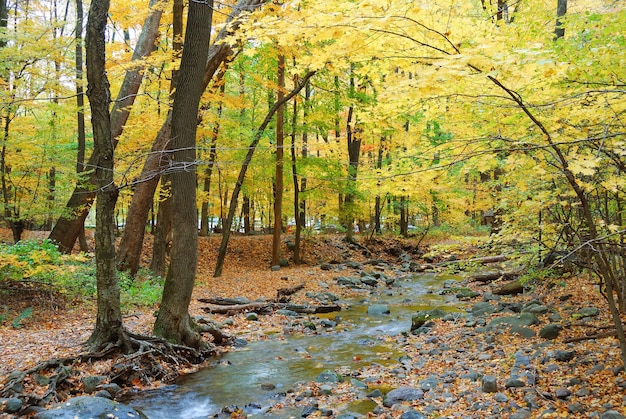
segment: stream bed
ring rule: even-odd
[[[298,383],[313,381],[323,372],[340,368],[351,370],[375,363],[387,366],[399,363],[399,359],[403,354],[387,337],[409,333],[412,315],[419,310],[435,308],[456,311],[458,302],[453,296],[440,295],[437,291],[441,289],[446,280],[458,280],[462,278],[448,275],[417,274],[398,278],[391,288],[378,288],[358,298],[341,301],[350,305],[347,309],[334,313],[313,315],[317,318],[324,318],[335,321],[337,325],[330,328],[317,328],[317,334],[282,334],[268,335],[267,339],[253,342],[225,354],[200,371],[183,377],[172,385],[135,394],[127,403],[140,410],[151,419],[201,418],[216,417],[221,413],[241,409],[251,418],[277,418],[300,417],[300,409],[279,408],[281,396],[293,389]],[[368,313],[368,307],[379,304],[387,305],[391,314],[376,315]],[[293,321],[303,321],[301,316]]]

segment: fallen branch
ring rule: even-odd
[[[590,335],[580,336],[576,337],[572,337],[564,339],[564,342],[567,343],[579,342],[582,341],[596,339],[601,339],[609,337],[614,337],[618,336],[616,330],[612,330],[606,332]]]
[[[294,294],[301,290],[305,287],[304,283],[292,287],[286,288],[281,288],[277,290],[277,301],[281,301],[283,297],[286,297]]]

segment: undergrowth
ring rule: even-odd
[[[25,296],[37,295],[43,301],[52,299],[70,301],[76,299],[93,299],[96,295],[96,274],[95,259],[93,255],[84,253],[67,255],[60,252],[55,244],[48,239],[23,241],[13,244],[0,243],[0,292],[6,305],[0,306],[0,325],[10,320],[14,327],[18,327],[22,320],[32,314],[32,308],[11,312],[11,300],[23,300]],[[128,273],[119,273],[122,309],[126,311],[139,306],[153,306],[160,300],[163,286],[163,279],[153,276],[149,270],[143,269],[133,279]]]

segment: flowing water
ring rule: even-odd
[[[173,385],[137,394],[128,403],[144,412],[150,419],[205,418],[219,414],[225,406],[238,406],[252,417],[280,418],[299,416],[299,412],[274,408],[269,413],[267,409],[280,401],[280,396],[292,388],[296,383],[314,381],[321,371],[340,368],[355,369],[374,363],[389,365],[397,363],[402,354],[383,338],[409,332],[412,314],[419,310],[439,307],[455,311],[455,300],[451,297],[443,296],[434,292],[442,287],[443,281],[459,277],[428,274],[419,274],[397,280],[391,289],[378,290],[374,293],[348,302],[351,307],[340,312],[315,316],[338,320],[338,324],[334,328],[310,335],[271,335],[265,340],[250,343],[244,347],[227,353],[196,373],[183,377]],[[371,315],[366,312],[369,305],[382,303],[389,306],[391,315]]]

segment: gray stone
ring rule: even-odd
[[[470,313],[475,316],[485,316],[485,315],[494,313],[496,309],[494,305],[488,302],[479,302],[474,304],[470,310]]]
[[[388,393],[384,399],[383,405],[386,407],[390,407],[395,404],[401,402],[407,401],[420,400],[424,398],[424,394],[423,390],[411,387],[399,387],[399,388],[392,390]]]
[[[493,376],[487,375],[482,378],[482,382],[481,387],[482,391],[486,393],[495,393],[497,390],[497,380],[495,376]]]
[[[88,394],[95,392],[97,388],[100,384],[104,383],[107,378],[106,376],[87,376],[82,379],[82,380],[84,388],[84,392]]]
[[[600,419],[625,419],[625,417],[618,412],[614,410],[607,410],[600,415]]]
[[[388,305],[384,304],[371,304],[367,309],[367,313],[373,315],[383,315],[390,314],[390,309]]]
[[[534,304],[530,306],[522,309],[522,312],[528,312],[539,315],[547,313],[550,309],[547,306],[538,304]]]
[[[504,403],[508,401],[508,397],[504,394],[499,392],[494,395],[494,400],[500,403]]]
[[[551,340],[552,339],[556,339],[559,335],[560,331],[563,329],[562,325],[555,323],[550,323],[542,328],[539,333],[540,337]]]
[[[362,284],[362,283],[359,279],[350,277],[341,276],[336,278],[336,282],[338,285],[345,286],[353,288],[360,288]]]
[[[570,397],[571,396],[571,392],[569,389],[565,388],[557,388],[555,392],[555,396],[559,399],[566,399]]]
[[[599,315],[600,311],[598,308],[594,307],[585,307],[587,308],[582,308],[575,313],[581,317],[595,317]]]
[[[529,339],[535,337],[536,334],[534,330],[526,327],[522,327],[517,325],[513,325],[511,329],[512,332],[517,334],[525,338]]]
[[[363,382],[358,380],[354,378],[353,377],[350,381],[350,382],[355,388],[362,389],[366,389],[368,388],[367,384],[363,383]]]
[[[12,398],[0,398],[0,405],[1,411],[5,413],[12,414],[19,412],[22,408],[22,401],[18,398],[10,397]]]
[[[246,320],[251,321],[258,321],[259,318],[257,313],[251,312],[246,314]]]
[[[366,397],[371,398],[375,398],[382,397],[383,395],[380,389],[374,389],[374,390],[366,395]]]
[[[531,418],[531,413],[529,410],[525,409],[518,409],[515,413],[510,416],[511,419],[526,419]]]
[[[426,419],[426,416],[419,412],[414,410],[409,410],[411,411],[404,412],[400,417],[400,419]]]
[[[432,389],[437,387],[439,384],[439,379],[435,377],[429,377],[419,382],[420,388],[424,391],[428,391]]]
[[[566,362],[571,360],[575,357],[576,353],[574,350],[567,350],[569,351],[561,350],[557,350],[554,355],[554,359],[561,362]]]
[[[516,388],[525,387],[525,385],[524,381],[523,381],[518,378],[511,378],[505,382],[505,387],[508,388]]]
[[[366,285],[375,287],[378,286],[378,280],[375,278],[371,276],[365,276],[360,278],[360,282]]]
[[[102,397],[80,396],[69,400],[43,412],[38,413],[34,418],[41,419],[61,419],[77,417],[82,418],[107,419],[114,417],[127,418],[125,419],[135,418],[148,419],[145,415],[139,411],[120,403]]]
[[[325,370],[320,373],[317,378],[316,381],[321,383],[332,382],[336,383],[342,381],[342,376],[334,371],[330,370]]]
[[[537,316],[531,313],[522,313],[515,316],[506,316],[498,317],[494,319],[489,323],[489,327],[492,327],[500,325],[504,325],[519,326],[519,327],[535,325],[539,323]]]

